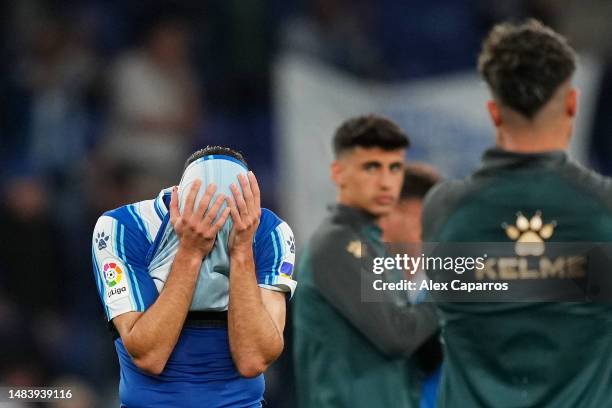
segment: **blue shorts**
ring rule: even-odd
[[[158,376],[147,375],[135,366],[123,345],[121,339],[114,340],[120,364],[120,384],[119,391],[122,407],[129,408],[183,408],[230,408],[254,408],[261,407],[265,385],[263,374],[254,378],[243,378],[237,371],[230,354],[227,328],[215,328],[185,327],[172,354],[163,372]]]

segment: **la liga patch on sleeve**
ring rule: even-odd
[[[105,284],[106,292],[106,303],[111,304],[123,298],[129,297],[129,293],[127,281],[128,279],[126,266],[119,260],[114,258],[107,258],[102,263],[101,270]]]

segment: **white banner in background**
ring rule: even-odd
[[[446,178],[457,178],[469,175],[479,164],[482,151],[494,144],[494,131],[486,111],[486,102],[489,97],[487,88],[475,72],[460,73],[447,76],[399,83],[382,83],[359,80],[306,57],[287,53],[277,61],[275,72],[275,99],[277,124],[280,189],[279,194],[283,214],[293,228],[301,243],[309,237],[326,213],[326,206],[335,201],[335,189],[329,177],[329,166],[332,160],[331,140],[336,127],[347,118],[366,113],[382,114],[396,121],[409,136],[412,142],[407,159],[424,161],[434,165]],[[581,91],[581,105],[571,150],[573,157],[584,162],[596,85],[599,79],[599,64],[583,57],[575,82]]]

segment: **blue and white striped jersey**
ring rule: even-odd
[[[173,258],[160,261],[157,255],[163,252],[169,226],[169,205],[171,189],[161,190],[157,198],[128,205],[107,212],[99,218],[93,234],[92,251],[95,280],[108,320],[130,311],[144,312],[155,301],[169,274]],[[260,286],[267,289],[288,292],[292,295],[297,283],[292,278],[295,255],[295,246],[293,234],[289,226],[270,210],[262,209],[262,214],[254,242],[254,252],[257,280]],[[214,271],[201,271],[190,310],[220,311],[227,310],[229,281],[229,259],[226,265],[216,266]]]
[[[151,408],[177,406],[193,408],[205,405],[210,408],[233,406],[253,408],[260,407],[265,386],[263,374],[252,379],[243,377],[236,370],[230,351],[227,327],[199,327],[186,325],[183,329],[163,372],[157,377],[143,372],[134,364],[121,339],[117,338],[114,342],[120,365],[120,379],[119,391],[122,407],[144,406]],[[124,206],[106,213],[98,219],[93,235],[92,252],[96,284],[109,321],[117,316],[130,311],[143,312],[155,302],[167,279],[178,247],[176,237],[169,223],[169,205],[171,190],[166,188],[154,199]],[[263,209],[253,245],[257,283],[263,288],[293,293],[296,283],[292,278],[295,250],[293,234],[288,225],[267,209]],[[230,225],[226,224],[218,235],[216,246],[202,263],[190,310],[217,311],[227,310],[229,283],[229,259],[222,244],[229,232]]]

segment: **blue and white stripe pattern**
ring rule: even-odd
[[[295,249],[284,245],[285,241],[293,243],[293,235],[288,225],[269,210],[263,209],[259,227],[254,242],[256,271],[258,283],[268,289],[292,292],[295,286],[289,275],[281,277],[279,272],[282,265],[293,267]],[[190,310],[227,311],[228,300],[230,263],[227,245],[227,241],[231,228],[231,218],[218,234],[215,246],[203,262]],[[207,156],[192,163],[186,170],[179,186],[180,208],[184,207],[186,194],[196,179],[202,180],[202,186],[196,198],[196,203],[201,199],[208,184],[213,181],[217,186],[217,193],[231,195],[230,184],[238,184],[237,175],[246,173],[247,168],[235,159],[227,156]],[[160,240],[152,254],[148,271],[160,288],[166,280],[178,248],[178,240],[170,225],[166,224]]]
[[[99,219],[94,230],[92,249],[96,284],[109,320],[120,314],[132,311],[144,311],[154,302],[166,281],[178,249],[178,239],[169,222],[169,206],[171,189],[165,189],[154,199],[124,206],[106,213]],[[291,278],[295,261],[295,244],[293,234],[289,226],[271,211],[263,208],[260,223],[254,241],[254,252],[257,282],[262,287],[272,290],[294,293],[296,282]],[[190,310],[219,311],[227,310],[228,300],[230,263],[227,246],[227,240],[231,227],[231,218],[218,234],[215,248],[203,262]],[[186,192],[197,177],[203,180],[196,202],[201,198],[207,185],[214,181],[218,187],[217,191],[230,196],[229,184],[236,183],[238,173],[246,173],[246,167],[235,159],[227,156],[208,156],[192,163],[186,170],[179,186],[179,206],[183,208]],[[119,269],[122,273],[118,280],[116,276]]]
[[[292,278],[295,261],[295,245],[293,233],[288,224],[274,215],[274,217],[270,217],[270,221],[264,220],[262,222],[266,221],[270,224],[259,230],[257,235],[260,235],[260,231],[269,231],[267,239],[272,245],[272,251],[268,251],[273,254],[271,267],[265,267],[268,273],[264,274],[264,280],[263,284],[271,288],[281,288],[292,293],[295,289],[296,283]],[[256,247],[261,246],[266,248],[266,236],[260,236],[259,243],[256,235]],[[261,258],[265,258],[267,249],[262,250]],[[265,263],[265,259],[262,263]]]
[[[153,244],[153,239],[163,223],[164,213],[161,217],[156,208],[165,197],[169,197],[169,190],[163,190],[156,200],[149,200],[121,207],[106,213],[99,218],[94,231],[92,243],[92,254],[96,284],[105,308],[106,315],[109,320],[118,315],[130,311],[144,311],[153,303],[159,292],[148,274],[146,257]],[[121,276],[114,280],[112,278],[113,273]],[[111,269],[109,265],[117,265]]]

